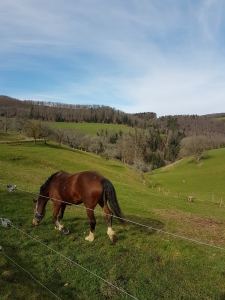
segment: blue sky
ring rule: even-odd
[[[90,104],[107,105],[128,113],[145,112],[155,112],[157,116],[183,114],[204,114],[225,112],[225,0],[93,0],[0,0],[1,17],[0,22],[0,94],[22,99],[78,104]]]

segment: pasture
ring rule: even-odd
[[[128,131],[132,130],[132,128],[128,126],[115,124],[111,124],[93,123],[76,123],[58,122],[44,122],[45,124],[50,126],[55,129],[67,129],[79,131],[85,134],[95,134],[95,136],[98,132],[100,134],[102,130],[105,131],[112,131],[117,132],[124,131]]]
[[[211,151],[208,157],[201,161],[202,165],[197,165],[191,160],[185,159],[174,165],[145,174],[146,183],[144,186],[140,174],[127,166],[112,160],[107,161],[89,153],[58,146],[54,143],[44,144],[39,142],[35,145],[31,142],[22,143],[0,144],[0,218],[8,218],[13,223],[10,228],[0,227],[0,244],[4,249],[0,255],[0,275],[1,299],[87,299],[221,299],[225,299],[225,215],[225,204],[219,200],[224,199],[225,149]],[[63,222],[70,230],[69,234],[65,235],[55,229],[51,219],[52,213],[52,204],[50,200],[46,207],[46,216],[37,228],[32,226],[33,210],[33,198],[36,199],[40,187],[51,174],[62,169],[72,173],[87,170],[96,170],[112,182],[116,190],[121,209],[128,221],[122,226],[117,219],[113,219],[113,228],[117,234],[117,243],[112,245],[106,233],[107,227],[106,218],[100,207],[96,207],[96,238],[92,244],[84,239],[89,231],[89,224],[83,205],[67,207]],[[17,185],[17,190],[11,193],[7,191],[5,184]],[[187,198],[191,192],[195,197],[194,202],[188,202]]]

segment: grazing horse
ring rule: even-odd
[[[86,211],[90,224],[90,234],[85,239],[90,242],[94,240],[96,221],[94,214],[94,210],[97,204],[99,204],[107,215],[108,225],[107,233],[111,241],[115,242],[115,233],[112,229],[112,220],[113,212],[118,219],[123,222],[123,217],[117,199],[115,190],[111,182],[100,174],[94,171],[86,171],[74,174],[70,174],[62,170],[51,175],[44,184],[40,187],[40,194],[37,201],[35,200],[33,224],[37,226],[44,216],[45,214],[45,206],[50,198],[53,202],[54,206],[52,219],[55,224],[55,228],[66,234],[70,231],[60,223],[63,217],[66,205],[77,205],[83,203],[86,209]],[[110,205],[110,210],[107,204],[107,201]]]

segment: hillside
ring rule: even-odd
[[[93,105],[67,104],[63,103],[45,102],[29,100],[22,100],[16,99],[6,96],[0,96],[0,116],[6,116],[9,118],[16,117],[21,118],[40,119],[43,121],[68,122],[72,122],[79,123],[83,122],[90,123],[121,124],[131,126],[144,127],[144,120],[133,114],[129,114],[115,109],[108,106]],[[152,113],[148,116],[155,119],[156,113]]]
[[[195,202],[204,206],[204,214],[208,213],[211,214],[212,207],[221,205],[225,205],[225,192],[222,187],[225,179],[225,167],[223,162],[225,158],[225,150],[223,147],[222,149],[212,150],[197,164],[192,157],[189,157],[170,165],[153,171],[147,174],[149,184],[160,193],[168,194],[178,199],[180,198],[187,200],[189,195],[195,197]],[[197,212],[195,205],[194,207],[195,212]]]
[[[49,102],[45,102],[30,100],[22,100],[0,95],[0,116],[4,116],[8,118],[16,117],[33,119],[45,121],[58,122],[70,122],[81,123],[83,122],[90,123],[121,124],[141,128],[155,130],[159,131],[161,134],[165,134],[169,130],[184,132],[186,137],[195,134],[224,134],[225,132],[224,112],[220,112],[201,116],[195,115],[169,115],[158,118],[155,112],[138,112],[133,114],[129,114],[115,109],[108,106],[71,104]]]
[[[34,101],[30,100],[23,101],[5,96],[0,96],[0,130],[7,132],[17,132],[26,136],[26,137],[35,139],[43,138],[45,144],[49,140],[53,140],[60,145],[63,144],[73,148],[80,149],[103,156],[107,159],[112,158],[133,166],[143,171],[150,169],[155,169],[173,163],[185,155],[191,155],[184,148],[191,140],[185,142],[185,138],[196,136],[200,136],[201,140],[205,139],[209,145],[204,145],[208,149],[215,149],[224,147],[225,143],[225,123],[223,117],[223,113],[201,116],[194,115],[168,116],[157,118],[155,113],[147,112],[132,114],[128,114],[114,109],[107,106],[89,105],[71,105],[59,103]],[[98,136],[90,137],[89,132]]]
[[[130,299],[127,295],[107,283],[108,281],[124,290],[137,299],[182,299],[198,299],[221,299],[224,295],[224,269],[225,225],[224,203],[220,204],[220,198],[225,197],[223,188],[225,149],[214,150],[202,161],[203,165],[197,165],[191,160],[185,159],[172,166],[147,173],[145,177],[145,186],[139,173],[128,166],[112,160],[106,160],[92,154],[64,147],[60,147],[53,143],[48,144],[15,142],[10,144],[2,144],[0,154],[0,217],[9,218],[14,226],[10,229],[0,228],[1,244],[5,253],[61,299],[107,299]],[[96,170],[111,180],[115,187],[121,208],[128,222],[123,226],[115,218],[113,227],[117,234],[117,243],[112,247],[106,233],[106,221],[100,207],[96,207],[96,240],[92,243],[85,242],[84,238],[89,229],[85,210],[81,207],[67,207],[63,221],[70,230],[70,235],[63,235],[55,230],[51,220],[52,204],[47,205],[45,217],[38,228],[32,228],[31,223],[33,217],[32,200],[39,192],[40,187],[50,175],[61,169],[74,173],[85,170]],[[4,255],[0,255],[0,263],[1,269],[0,282],[4,299],[18,298],[23,300],[29,291],[29,299],[56,299],[52,295]],[[10,194],[5,188],[5,184],[17,184],[17,190]],[[194,203],[186,201],[191,190],[196,196]],[[211,192],[215,192],[214,202],[211,198]],[[85,268],[94,273],[88,273]],[[43,243],[38,245],[37,240]],[[34,236],[35,240],[29,238]],[[56,253],[61,253],[63,257]]]

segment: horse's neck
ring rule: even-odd
[[[42,193],[42,194],[39,198],[38,202],[40,206],[41,207],[45,208],[46,205],[50,198],[49,197],[49,193]]]

